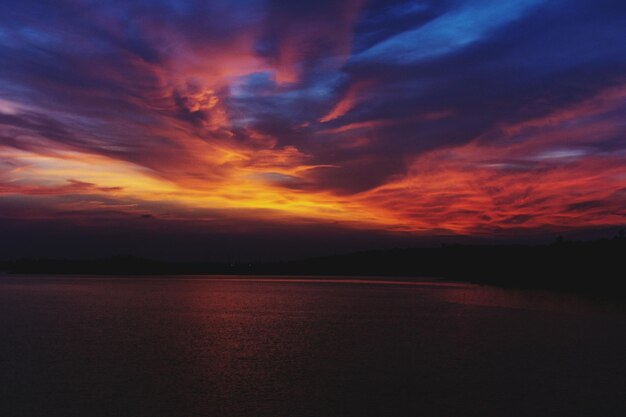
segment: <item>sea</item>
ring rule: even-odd
[[[573,294],[497,288],[464,283],[396,278],[177,276],[166,277],[24,276],[0,275],[0,417],[274,417],[459,416],[496,417],[626,416],[626,309],[618,303]]]

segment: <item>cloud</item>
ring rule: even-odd
[[[109,2],[27,0],[14,4],[0,3],[0,184],[2,208],[22,204],[46,217],[65,212],[86,219],[98,212],[136,220],[147,213],[158,219],[235,224],[244,218],[249,229],[255,224],[336,224],[342,227],[420,234],[497,234],[519,229],[542,230],[622,224],[624,129],[626,7],[611,1],[546,2],[538,1],[330,1],[312,2],[258,1],[199,1]]]
[[[306,77],[308,72],[320,65],[336,69],[350,54],[352,39],[352,26],[357,18],[363,2],[359,0],[303,2],[296,2],[281,0],[271,0],[268,5],[268,18],[265,23],[262,37],[258,40],[257,49],[270,63],[275,71],[275,80],[279,85],[299,82],[301,77]]]
[[[406,31],[374,45],[354,57],[355,60],[366,60],[383,61],[400,64],[408,64],[452,53],[478,42],[495,30],[511,22],[520,18],[542,2],[542,0],[480,0],[482,1],[465,2],[417,28]]]
[[[407,230],[426,231],[438,228],[451,232],[470,235],[491,234],[513,227],[534,230],[566,230],[583,225],[600,227],[620,224],[626,212],[626,152],[604,152],[596,140],[619,135],[625,125],[619,115],[624,109],[623,84],[600,92],[592,98],[542,117],[504,126],[467,144],[435,150],[416,157],[411,163],[408,173],[364,194],[360,198],[398,215],[398,220]]]
[[[344,115],[354,107],[355,107],[358,102],[360,93],[368,87],[369,83],[365,81],[361,82],[357,82],[349,86],[338,102],[333,107],[328,114],[327,114],[319,120],[322,123],[334,120]]]

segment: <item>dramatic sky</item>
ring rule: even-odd
[[[626,224],[626,3],[622,0],[463,0],[370,1],[356,0],[0,0],[0,249],[9,254],[157,253],[175,256],[263,256],[313,243],[328,250],[354,249],[379,243],[456,237],[507,238],[616,227]]]

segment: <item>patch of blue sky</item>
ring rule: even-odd
[[[0,54],[2,51],[1,49],[14,49],[22,47],[23,42],[14,32],[1,28],[0,29]]]
[[[381,23],[422,13],[430,9],[432,7],[425,2],[411,1],[411,2],[390,6],[386,8],[381,12],[373,13],[366,17],[366,21],[373,23]]]
[[[265,95],[271,93],[276,88],[276,84],[274,80],[274,75],[273,71],[268,70],[266,71],[262,71],[256,72],[239,77],[231,82],[229,86],[230,95],[235,98],[248,98],[260,95]]]
[[[219,16],[218,21],[226,23],[232,28],[239,27],[243,28],[247,25],[260,20],[263,12],[264,0],[239,0],[235,1],[229,0],[194,1],[184,0],[142,0],[146,8],[150,9],[155,7],[156,2],[161,12],[170,13],[174,16],[187,17],[196,17],[205,13],[214,16]]]
[[[63,44],[63,40],[61,36],[57,33],[49,31],[45,31],[37,29],[30,27],[24,27],[19,32],[20,39],[21,38],[28,43],[39,46],[46,47],[54,47],[59,46]]]
[[[522,17],[545,1],[543,0],[472,0],[465,2],[455,9],[449,11],[419,27],[399,34],[376,44],[352,58],[356,61],[369,61],[402,64],[411,64],[456,52],[487,37],[494,31]]]
[[[188,1],[172,0],[164,0],[160,2],[167,8],[171,11],[175,13],[180,15],[184,15],[189,13],[193,10],[192,7],[193,3]],[[145,2],[149,6],[150,2]]]
[[[606,62],[605,67],[613,67],[618,71],[621,64],[626,63],[626,43],[620,41],[626,37],[626,22],[622,19],[608,19],[601,25],[588,24],[584,21],[578,21],[570,26],[556,28],[550,32],[550,36],[536,36],[524,38],[524,44],[517,44],[515,50],[510,50],[507,55],[500,55],[497,60],[493,60],[483,63],[485,67],[493,71],[500,71],[504,68],[524,69],[524,77],[538,77],[560,72],[566,69],[580,66],[595,62]]]
[[[296,88],[286,89],[280,89],[270,98],[277,112],[282,117],[288,116],[294,122],[302,122],[311,120],[311,113],[312,109],[321,107],[326,108],[328,101],[333,99],[336,93],[336,89],[341,83],[346,74],[335,72],[322,74],[318,74],[315,78],[304,84],[300,85]]]
[[[403,17],[409,15],[420,13],[430,8],[430,5],[425,2],[411,1],[411,2],[392,7],[390,7],[386,10],[386,14],[395,17]]]
[[[284,104],[301,100],[310,101],[314,101],[325,100],[332,96],[335,90],[346,78],[345,74],[339,71],[330,71],[321,71],[310,75],[309,79],[304,82],[289,86],[283,87],[276,84],[274,79],[275,75],[273,71],[265,71],[257,72],[241,77],[233,82],[230,87],[230,94],[232,98],[239,99],[248,99],[261,96],[272,97]]]

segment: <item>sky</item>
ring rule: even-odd
[[[516,239],[619,228],[626,222],[626,3],[618,0],[477,0],[406,1],[324,0],[305,2],[282,0],[0,0],[0,250],[7,256],[86,256],[124,254],[178,258],[263,259],[452,240]]]

